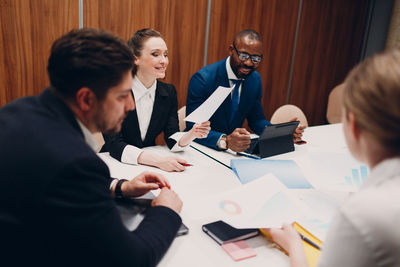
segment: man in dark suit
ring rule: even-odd
[[[111,179],[107,166],[94,152],[94,143],[92,133],[99,131],[111,133],[118,132],[128,111],[135,108],[131,93],[133,55],[125,43],[110,33],[93,29],[74,30],[53,43],[48,65],[48,70],[51,86],[39,96],[19,99],[0,109],[0,240],[1,262],[5,266],[153,266],[157,264],[172,242],[181,223],[179,213],[183,202],[171,189],[167,181],[161,174],[143,173],[130,181]],[[112,197],[135,197],[161,187],[161,193],[154,200],[143,221],[135,231],[130,232],[124,227]]]
[[[230,56],[223,60],[207,66],[203,68],[193,75],[190,81],[188,90],[186,110],[186,114],[189,114],[197,108],[220,86],[231,87],[235,86],[231,95],[227,97],[211,118],[211,129],[207,138],[201,139],[196,139],[196,142],[215,149],[224,150],[229,148],[234,151],[239,152],[245,151],[250,146],[250,134],[246,129],[241,128],[246,117],[249,126],[256,134],[260,135],[265,127],[270,124],[265,118],[261,104],[262,88],[261,77],[255,70],[259,65],[262,59],[262,40],[259,34],[253,30],[243,30],[236,35],[233,42],[229,48],[230,52]],[[300,140],[305,127],[299,126],[294,135],[294,141]],[[192,123],[187,123],[187,128],[191,127]]]

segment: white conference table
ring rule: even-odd
[[[177,192],[184,203],[181,215],[183,222],[189,227],[189,234],[176,238],[158,266],[205,266],[209,267],[216,266],[289,266],[289,259],[263,236],[252,238],[245,241],[256,251],[257,256],[237,262],[233,261],[230,257],[218,244],[202,231],[201,225],[218,220],[213,214],[203,218],[196,218],[194,209],[198,207],[198,203],[207,197],[233,189],[242,185],[233,171],[190,147],[183,152],[171,153],[166,146],[148,147],[146,150],[153,151],[165,155],[182,157],[194,165],[179,173],[168,173],[153,167],[123,164],[110,157],[108,153],[100,153],[99,155],[109,167],[112,177],[131,179],[143,171],[151,171],[161,173],[170,181],[173,190]],[[306,156],[309,151],[347,151],[342,130],[342,124],[334,124],[306,128],[303,139],[308,143],[303,145],[295,145],[295,151],[272,157],[267,159],[298,159]],[[198,144],[192,145],[229,166],[230,160],[243,157],[227,152],[216,151]]]

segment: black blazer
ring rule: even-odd
[[[13,102],[0,109],[0,238],[1,263],[6,266],[153,266],[157,264],[172,242],[181,223],[180,216],[170,209],[165,207],[155,207],[149,209],[144,220],[135,231],[129,232],[123,225],[109,189],[111,179],[108,168],[86,143],[82,133],[73,114],[67,106],[49,90],[45,90],[39,97],[30,97]]]
[[[162,132],[164,132],[164,138],[169,148],[172,148],[176,143],[176,141],[168,138],[173,134],[179,131],[179,125],[177,111],[177,95],[175,87],[171,84],[166,84],[157,80],[157,84],[154,104],[149,126],[144,141],[142,141],[136,110],[130,111],[124,121],[120,133],[114,136],[104,135],[105,143],[100,152],[110,152],[110,155],[120,161],[125,146],[129,144],[140,148],[150,146],[154,146],[156,137]]]

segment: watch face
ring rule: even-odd
[[[221,139],[219,143],[219,147],[222,149],[226,149],[227,147],[226,141],[223,139]]]

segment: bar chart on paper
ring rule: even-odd
[[[317,187],[321,186],[349,191],[357,191],[366,179],[369,171],[367,166],[354,159],[351,155],[343,153],[309,153],[310,167],[307,169],[312,171],[312,173],[308,173],[307,177],[313,178],[314,184],[318,184]]]
[[[351,176],[345,176],[345,180],[347,184],[347,185],[351,186],[360,187],[367,177],[367,166],[363,165],[361,165],[359,169],[352,169],[352,173]]]

